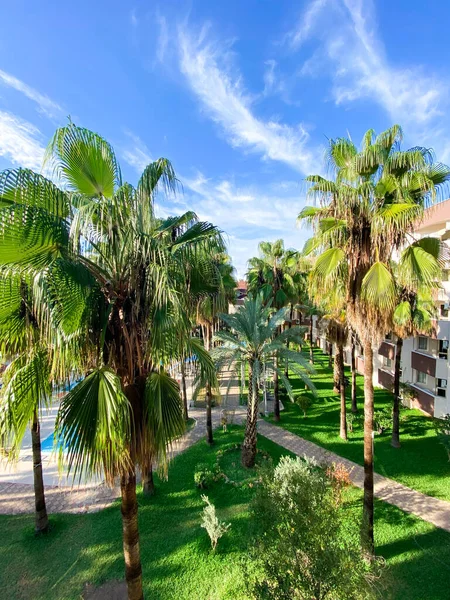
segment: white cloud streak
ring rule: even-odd
[[[51,118],[61,116],[63,109],[55,102],[47,96],[42,94],[22,81],[0,69],[0,82],[4,85],[18,91],[37,104],[40,112]]]
[[[289,181],[275,183],[260,189],[254,186],[239,187],[234,182],[227,179],[215,180],[208,179],[199,173],[193,178],[181,177],[185,192],[183,210],[192,209],[198,214],[200,219],[210,221],[217,225],[228,234],[229,252],[240,277],[246,272],[248,258],[256,254],[258,243],[263,240],[271,241],[284,237],[287,247],[302,247],[307,236],[306,231],[299,231],[296,227],[296,217],[305,203],[298,183]]]
[[[125,147],[122,151],[122,156],[127,163],[134,168],[139,175],[143,172],[146,166],[153,161],[149,149],[141,139],[131,131],[127,130],[124,132],[130,140],[132,145]]]
[[[376,32],[376,17],[371,2],[360,0],[313,0],[295,29],[287,34],[287,39],[298,40],[296,44],[290,43],[293,48],[297,47],[301,41],[314,36],[320,40],[321,45],[298,73],[311,75],[315,65],[322,72],[328,72],[333,79],[332,93],[336,104],[350,103],[356,100],[367,98],[381,106],[393,120],[416,127],[421,127],[442,114],[442,106],[447,93],[446,85],[416,66],[409,68],[398,68],[387,59],[384,47]]]
[[[41,169],[45,150],[40,141],[41,135],[40,131],[33,125],[8,112],[0,111],[0,155],[10,161],[14,165],[29,168],[38,171]]]
[[[272,120],[265,121],[254,115],[251,96],[245,90],[240,75],[232,72],[231,68],[224,63],[230,62],[230,53],[206,41],[206,27],[195,40],[186,29],[179,28],[180,67],[190,87],[212,120],[222,128],[229,143],[233,146],[262,154],[263,158],[282,162],[302,173],[308,173],[317,170],[317,152],[310,142],[310,136],[303,125],[292,126]]]

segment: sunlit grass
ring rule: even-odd
[[[402,413],[403,418],[400,431],[401,449],[394,449],[390,444],[390,429],[381,435],[375,435],[375,470],[382,475],[389,477],[426,494],[450,501],[450,465],[444,448],[437,441],[432,419],[419,411],[405,409]],[[316,374],[311,377],[317,389],[318,397],[305,418],[299,407],[293,404],[287,399],[281,417],[281,426],[342,456],[363,465],[363,429],[362,420],[353,433],[349,433],[348,443],[339,438],[339,419],[340,409],[338,396],[333,393],[332,371],[328,366],[328,357],[319,350],[315,348],[315,364]],[[387,390],[380,388],[375,390],[375,410],[392,406],[392,394]],[[363,376],[357,376],[358,404],[361,416],[363,412]],[[304,384],[291,375],[291,383],[295,389],[304,390]],[[350,412],[350,388],[347,389],[348,408]],[[348,367],[346,371],[349,377]]]
[[[210,449],[203,440],[175,459],[171,466],[167,483],[157,480],[157,494],[149,499],[139,494],[141,545],[145,595],[153,600],[242,600],[247,599],[240,562],[246,558],[249,540],[249,504],[255,489],[234,487],[223,482],[214,484],[207,490],[198,490],[194,485],[193,475],[197,464],[206,463],[212,467],[216,462],[216,451],[242,439],[242,429],[234,426],[229,433],[215,432],[216,445]],[[86,583],[99,584],[111,579],[123,579],[123,567],[120,508],[117,504],[94,515],[52,515],[53,529],[49,536],[34,538],[32,516],[0,517],[2,532],[0,543],[0,581],[1,597],[10,600],[79,600]],[[382,502],[376,502],[376,535],[377,551],[387,559],[389,590],[383,597],[395,600],[429,600],[446,598],[448,594],[448,573],[441,563],[450,564],[450,535],[418,519]],[[200,526],[200,517],[203,506],[201,493],[206,493],[217,508],[219,517],[231,523],[231,530],[220,540],[217,553],[212,553],[206,533]],[[359,520],[361,514],[361,492],[353,488],[348,491],[348,507]],[[276,461],[286,451],[261,437],[258,443]]]

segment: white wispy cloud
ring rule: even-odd
[[[297,49],[310,37],[315,27],[317,17],[320,13],[327,3],[327,0],[313,0],[306,8],[301,17],[296,27],[287,33],[284,41],[286,41],[292,48]]]
[[[158,12],[156,14],[156,21],[159,26],[159,33],[157,43],[157,47],[156,52],[157,60],[162,63],[166,55],[167,50],[169,42],[169,35],[167,21],[165,17]]]
[[[28,168],[39,171],[41,168],[45,150],[40,141],[42,137],[40,132],[35,126],[11,113],[0,111],[0,156],[4,157],[14,165]]]
[[[301,248],[308,235],[306,231],[299,231],[296,227],[296,218],[305,202],[301,187],[297,182],[287,181],[276,182],[262,186],[240,186],[230,179],[208,179],[200,172],[194,178],[181,177],[184,189],[184,205],[178,206],[179,210],[193,209],[201,219],[213,222],[226,232],[230,254],[240,277],[246,272],[248,258],[256,254],[258,243],[263,240],[272,241],[279,238],[284,238],[287,246]]]
[[[303,124],[292,126],[273,120],[264,120],[255,116],[252,96],[245,90],[241,75],[231,68],[230,52],[207,39],[208,28],[204,27],[197,37],[193,37],[186,27],[179,29],[180,68],[192,90],[198,98],[209,116],[221,127],[231,145],[262,154],[263,158],[282,162],[305,174],[317,168],[317,151],[311,142],[309,134]]]
[[[4,85],[13,89],[23,94],[38,105],[39,111],[51,118],[59,117],[63,112],[61,106],[46,96],[12,75],[0,69],[0,82]]]
[[[415,64],[409,68],[398,67],[387,58],[384,46],[377,32],[377,22],[375,12],[371,2],[360,0],[313,0],[296,26],[287,36],[294,48],[307,38],[314,37],[320,41],[320,46],[300,70],[299,74],[313,74],[314,65],[323,72],[328,72],[333,80],[332,96],[337,104],[349,103],[359,99],[366,98],[381,105],[393,120],[419,127],[441,116],[447,93],[447,86]],[[328,63],[328,69],[324,68],[325,58]]]
[[[131,142],[123,148],[121,153],[124,160],[135,169],[138,174],[140,175],[148,164],[153,161],[149,150],[145,143],[136,134],[126,129],[125,134]]]

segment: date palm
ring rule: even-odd
[[[48,148],[46,159],[61,187],[31,176],[23,183],[20,170],[12,173],[8,184],[14,191],[14,200],[2,208],[0,216],[0,264],[17,273],[24,271],[41,280],[40,293],[33,298],[40,332],[56,354],[52,376],[55,381],[67,379],[70,373],[69,364],[63,359],[67,347],[76,347],[84,378],[62,400],[58,414],[56,436],[60,444],[60,456],[76,479],[93,474],[104,476],[109,482],[120,478],[126,582],[129,600],[140,600],[143,596],[136,495],[136,467],[146,473],[155,459],[164,467],[170,442],[185,430],[178,383],[169,376],[165,367],[181,358],[180,346],[168,332],[172,326],[185,320],[184,305],[179,299],[188,289],[189,279],[201,277],[200,273],[188,272],[186,265],[202,268],[195,258],[198,252],[223,251],[223,242],[216,228],[209,224],[198,222],[192,213],[161,221],[154,216],[153,201],[159,189],[174,191],[177,179],[168,159],[160,159],[146,166],[136,188],[122,181],[120,168],[112,147],[99,135],[71,124],[57,131]],[[208,354],[197,340],[186,338],[184,351],[196,355],[204,376],[215,376],[214,366]],[[69,207],[68,214],[61,214],[60,206]]]
[[[276,371],[285,386],[291,400],[293,400],[292,388],[278,362],[273,359],[275,355],[280,359],[289,360],[291,369],[312,391],[316,391],[308,376],[313,371],[300,352],[286,347],[286,340],[300,346],[302,342],[303,328],[296,327],[280,332],[280,326],[287,318],[289,307],[282,308],[273,314],[270,301],[265,304],[263,294],[259,294],[254,298],[248,297],[241,308],[233,315],[222,314],[221,318],[231,331],[219,331],[214,338],[221,344],[213,349],[212,354],[219,369],[227,365],[231,372],[238,373],[240,365],[243,361],[249,366],[249,385],[245,434],[242,450],[242,464],[246,467],[253,467],[255,463],[257,444],[257,426],[259,395],[259,383],[264,365],[267,372],[272,373]]]
[[[252,258],[248,261],[249,269],[247,276],[249,293],[255,295],[261,291],[265,294],[266,298],[270,299],[273,307],[279,309],[290,303],[296,291],[296,283],[293,276],[293,270],[297,262],[297,253],[292,250],[285,250],[283,240],[279,239],[274,242],[260,242],[259,247],[260,256]],[[274,369],[274,421],[280,421],[280,405],[279,388],[278,369]],[[273,360],[279,360],[276,355]]]
[[[414,227],[423,214],[424,208],[435,199],[440,188],[448,181],[450,172],[447,166],[434,162],[431,150],[418,147],[403,151],[400,147],[402,132],[399,126],[394,126],[377,136],[370,130],[365,134],[360,151],[350,139],[330,140],[329,164],[335,175],[334,179],[328,180],[318,175],[307,177],[311,185],[310,194],[317,198],[319,204],[304,209],[299,217],[313,223],[315,234],[308,246],[310,252],[318,253],[312,274],[322,290],[333,290],[339,281],[345,290],[348,322],[360,338],[364,352],[364,539],[369,550],[373,551],[373,392],[373,347],[390,328],[396,301],[396,284],[391,262],[395,252],[400,255],[399,261],[405,282],[412,291],[419,286],[435,288],[440,276],[440,246],[438,240],[429,238],[415,240],[413,235]]]

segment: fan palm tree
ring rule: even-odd
[[[401,400],[400,395],[401,361],[403,342],[405,338],[423,334],[430,334],[434,328],[434,320],[436,316],[436,306],[428,292],[424,289],[420,290],[416,293],[412,292],[406,288],[399,289],[399,302],[394,311],[393,318],[393,325],[392,330],[396,337],[396,345],[394,369],[394,390],[393,410],[392,415],[393,419],[391,445],[395,448],[400,448],[400,410]]]
[[[370,130],[365,134],[360,152],[350,139],[330,140],[329,163],[335,174],[335,179],[328,180],[318,175],[307,177],[311,185],[310,193],[318,198],[319,204],[304,209],[299,217],[310,221],[316,229],[308,248],[318,254],[312,274],[324,290],[333,290],[340,281],[346,292],[348,322],[357,333],[364,348],[364,540],[369,550],[373,551],[373,448],[372,443],[373,421],[373,346],[390,327],[396,302],[396,287],[391,262],[394,252],[400,253],[400,266],[410,289],[420,286],[434,288],[440,276],[439,241],[431,238],[413,239],[414,224],[421,218],[424,209],[436,196],[439,189],[449,180],[450,172],[447,166],[434,162],[432,153],[428,149],[416,147],[402,152],[400,144],[403,135],[399,126],[394,126],[377,136]]]
[[[259,395],[259,384],[263,367],[270,373],[276,371],[286,387],[289,396],[293,401],[292,388],[278,362],[274,360],[275,354],[280,359],[289,359],[292,371],[312,390],[316,390],[308,376],[313,371],[300,352],[286,348],[286,340],[301,346],[303,329],[296,327],[279,332],[280,325],[286,320],[289,307],[285,307],[272,314],[271,301],[265,304],[263,294],[259,293],[255,298],[247,298],[238,312],[232,315],[221,314],[221,318],[231,331],[219,331],[214,338],[221,344],[213,349],[212,353],[219,370],[225,365],[233,372],[237,373],[243,360],[249,367],[249,386],[245,435],[242,451],[242,465],[251,469],[255,463],[257,444],[257,426]]]
[[[32,446],[35,507],[35,533],[44,533],[48,531],[49,523],[45,499],[41,454],[40,423],[40,413],[49,406],[51,398],[50,357],[41,341],[32,306],[30,282],[3,272],[0,284],[0,340],[2,356],[11,360],[3,375],[3,386],[0,392],[0,435],[2,447],[7,450],[8,459],[16,460],[28,426],[30,426]]]
[[[125,570],[129,600],[143,599],[136,494],[136,466],[145,473],[156,458],[161,466],[167,464],[169,443],[185,430],[178,383],[167,374],[166,366],[181,358],[180,346],[168,332],[174,324],[187,319],[180,297],[187,291],[189,278],[201,277],[196,272],[188,274],[186,265],[201,265],[194,257],[199,253],[223,251],[223,243],[217,228],[207,223],[200,223],[192,213],[162,221],[154,216],[153,199],[160,188],[174,192],[177,180],[168,159],[159,159],[146,167],[136,188],[122,181],[120,169],[112,147],[99,135],[71,124],[57,131],[49,146],[46,158],[62,188],[32,174],[23,184],[22,170],[13,171],[7,183],[14,192],[14,200],[0,210],[0,264],[17,273],[24,271],[42,279],[41,293],[34,298],[40,332],[55,353],[52,376],[57,381],[68,377],[67,364],[61,360],[67,344],[76,345],[85,378],[64,397],[59,408],[55,438],[59,442],[61,458],[76,479],[99,473],[110,482],[119,477],[121,489]],[[204,377],[215,377],[212,360],[197,339],[186,339],[184,352],[195,354]],[[60,214],[59,206],[69,206],[68,214]],[[60,333],[55,343],[54,330]]]

